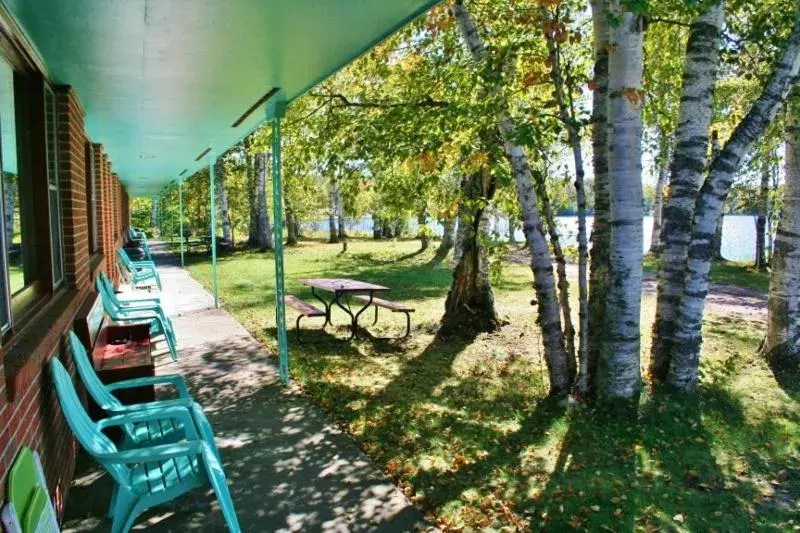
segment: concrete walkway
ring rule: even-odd
[[[215,431],[242,529],[249,532],[276,531],[409,531],[424,526],[424,517],[348,437],[329,424],[324,414],[296,390],[287,390],[279,385],[277,368],[264,349],[226,311],[213,309],[213,297],[168,255],[154,245],[164,288],[163,297],[166,312],[171,314],[176,329],[180,360],[173,364],[165,350],[159,349],[156,361],[158,373],[180,373],[186,378],[193,396],[203,405]],[[111,478],[81,453],[66,512],[64,531],[109,531],[111,521],[105,517],[111,489]],[[225,531],[225,525],[212,494],[202,489],[171,503],[151,510],[137,521],[137,527],[153,531]]]

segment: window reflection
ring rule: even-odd
[[[23,262],[24,257],[23,244],[22,223],[20,213],[20,201],[15,108],[14,85],[14,76],[12,68],[4,61],[0,61],[0,139],[2,147],[3,211],[5,230],[5,240],[7,249],[9,292],[13,294],[26,286]]]

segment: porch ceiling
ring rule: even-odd
[[[264,119],[264,110],[258,110],[236,128],[231,125],[272,88],[280,88],[289,102],[433,5],[435,0],[5,0],[10,10],[29,37],[55,83],[73,85],[86,111],[86,129],[93,141],[102,143],[131,196],[151,196],[187,168],[186,178],[207,163],[194,160],[209,147],[216,153],[226,150]]]

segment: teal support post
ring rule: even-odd
[[[215,172],[214,157],[209,159],[210,187],[210,205],[211,209],[210,216],[211,245],[212,261],[212,273],[213,289],[215,308],[219,308],[218,282],[217,265],[216,219],[216,197]]]
[[[282,184],[281,165],[281,114],[276,114],[273,123],[272,163],[273,193],[273,211],[274,253],[276,284],[276,328],[277,332],[280,378],[284,385],[288,385],[289,380],[288,363],[288,348],[286,328],[284,296],[285,292],[284,281],[283,240]]]
[[[184,231],[183,222],[184,218],[183,211],[183,202],[182,181],[179,181],[178,186],[179,208],[179,231],[180,247],[181,267],[185,267],[184,253],[185,255],[184,240]]]

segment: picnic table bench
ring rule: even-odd
[[[375,320],[373,324],[377,323],[378,308],[382,307],[397,312],[405,313],[407,320],[405,338],[410,332],[410,314],[414,309],[406,305],[375,297],[375,293],[390,291],[388,287],[352,279],[324,278],[300,279],[302,285],[310,287],[312,296],[322,303],[325,311],[292,295],[284,296],[284,303],[300,313],[296,323],[296,335],[300,341],[300,320],[305,317],[325,317],[323,329],[328,325],[334,326],[331,320],[331,311],[334,306],[338,307],[350,317],[350,335],[347,340],[358,338],[358,318],[371,306],[375,307]],[[349,304],[349,295],[354,295],[354,300],[360,301],[364,305],[354,313]],[[319,294],[318,290],[333,294],[332,299],[328,300]]]

